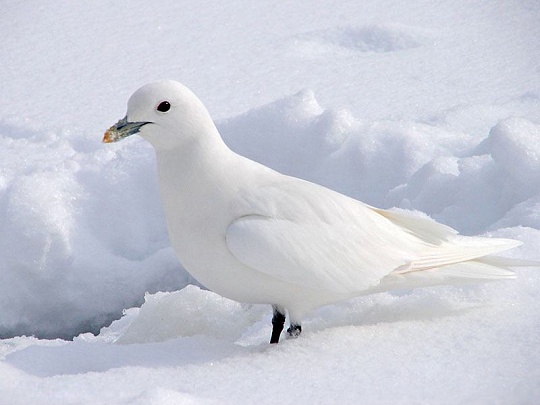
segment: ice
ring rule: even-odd
[[[399,291],[360,298],[316,310],[305,319],[302,338],[268,346],[271,310],[264,307],[245,307],[200,288],[180,289],[193,280],[183,271],[170,248],[158,194],[152,149],[136,138],[117,146],[99,144],[104,130],[125,112],[125,99],[142,84],[164,78],[179,80],[193,89],[209,109],[228,143],[237,151],[287,173],[315,181],[375,205],[421,211],[467,234],[482,234],[523,240],[524,245],[507,253],[510,257],[540,259],[540,185],[539,170],[540,92],[539,3],[442,1],[286,2],[163,2],[160,7],[140,1],[44,4],[32,0],[2,5],[0,128],[0,337],[0,404],[335,403],[504,403],[535,404],[540,396],[539,317],[539,271],[520,268],[517,280],[476,286]]]

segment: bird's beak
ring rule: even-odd
[[[126,116],[108,129],[105,133],[102,142],[106,143],[110,143],[115,142],[134,134],[138,133],[143,126],[152,122],[128,122],[127,117]]]

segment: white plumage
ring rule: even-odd
[[[164,205],[171,242],[180,261],[202,284],[219,294],[238,301],[273,304],[276,316],[288,311],[292,325],[298,328],[290,334],[299,334],[301,318],[306,312],[319,306],[361,295],[396,288],[406,288],[442,284],[453,284],[511,278],[515,275],[507,267],[521,263],[489,256],[496,252],[507,250],[521,243],[514,240],[459,236],[453,229],[428,219],[419,218],[399,212],[378,209],[318,185],[281,174],[231,151],[225,144],[203,104],[189,89],[174,81],[162,81],[144,86],[129,99],[127,116],[107,131],[104,142],[112,142],[138,132],[154,146],[157,158],[160,189]],[[273,323],[279,337],[279,319]]]

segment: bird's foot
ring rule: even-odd
[[[302,329],[300,324],[291,324],[289,328],[287,330],[288,337],[294,339],[300,336]]]
[[[272,333],[270,343],[273,344],[277,344],[279,341],[280,335],[284,327],[284,323],[286,318],[284,312],[284,310],[277,306],[273,306],[273,310],[274,310],[273,314],[272,323],[273,328],[272,329]]]

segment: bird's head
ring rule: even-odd
[[[129,100],[126,116],[108,129],[103,138],[104,143],[116,142],[137,133],[147,140],[158,150],[178,147],[197,137],[204,137],[205,133],[217,131],[206,109],[200,100],[186,86],[171,80],[166,80],[145,85],[136,91]]]

